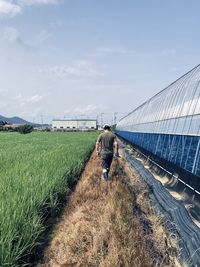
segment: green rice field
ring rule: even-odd
[[[11,267],[24,265],[20,261],[22,257],[33,250],[42,232],[45,230],[44,221],[47,212],[55,210],[58,207],[60,196],[65,195],[69,189],[69,184],[73,184],[78,178],[87,158],[93,149],[97,135],[97,133],[60,133],[42,132],[38,133],[34,133],[23,135],[16,133],[0,133],[0,266],[6,266]]]

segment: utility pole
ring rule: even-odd
[[[99,114],[97,114],[96,118],[97,124],[97,128],[99,125]]]
[[[104,113],[102,111],[101,116],[101,126],[103,129],[103,117]]]
[[[117,122],[117,114],[119,113],[115,112],[114,113],[113,122],[115,126]]]

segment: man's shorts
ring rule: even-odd
[[[110,169],[110,168],[112,161],[113,157],[113,153],[103,153],[105,154],[101,154],[101,165],[103,169]]]

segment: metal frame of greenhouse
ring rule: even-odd
[[[200,65],[199,65],[174,82],[166,88],[151,98],[119,121],[116,128],[116,133],[131,143],[174,165],[197,178],[189,181],[190,185],[199,190],[200,188],[200,183],[198,178],[200,177]]]

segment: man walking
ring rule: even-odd
[[[105,181],[107,182],[108,180],[108,176],[109,172],[113,157],[113,153],[115,152],[115,156],[119,156],[119,148],[118,144],[116,140],[116,136],[111,132],[110,126],[106,124],[104,127],[103,126],[104,132],[100,134],[97,140],[96,145],[96,152],[99,157],[100,155],[101,161],[101,165],[103,169],[103,176]]]

